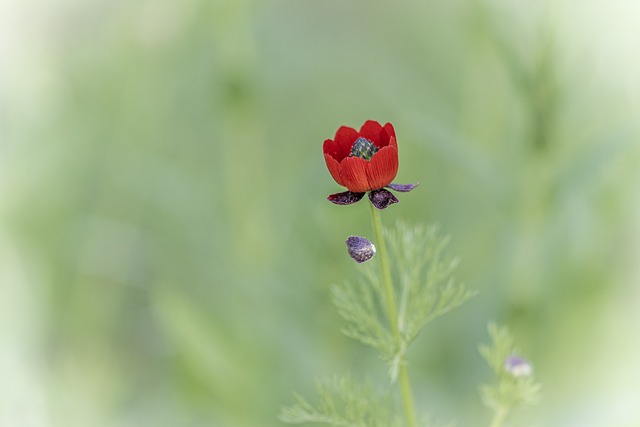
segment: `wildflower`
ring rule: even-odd
[[[408,192],[417,186],[413,184],[391,184],[397,173],[398,167],[398,151],[395,131],[392,124],[388,123],[383,126],[376,122],[368,119],[358,131],[349,127],[343,126],[338,129],[333,140],[326,139],[322,148],[327,166],[332,177],[340,185],[346,187],[348,191],[329,195],[328,200],[335,204],[342,205],[348,205],[360,201],[368,191],[371,203],[378,209],[383,209],[399,201],[386,187],[399,192]]]
[[[510,355],[505,361],[504,365],[504,369],[509,373],[515,377],[526,377],[531,376],[533,370],[532,365],[525,359],[521,357],[514,355]]]
[[[362,263],[370,259],[375,255],[376,251],[375,245],[367,239],[363,237],[357,236],[349,236],[345,242],[348,248],[348,252],[352,259],[358,263]]]

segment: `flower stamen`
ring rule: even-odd
[[[370,141],[363,137],[359,137],[354,143],[351,150],[350,155],[352,157],[358,157],[370,161],[373,156],[379,149]]]

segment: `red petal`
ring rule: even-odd
[[[382,126],[377,121],[369,120],[363,124],[360,130],[360,136],[364,137],[370,141],[379,148],[381,148],[387,144],[383,144],[380,138],[380,134],[382,130]]]
[[[340,163],[334,158],[329,154],[324,154],[325,161],[331,175],[336,182],[341,186],[345,186],[340,176],[339,170],[340,168]]]
[[[381,146],[385,146],[390,145],[390,141],[392,137],[395,141],[395,137],[396,139],[395,131],[392,124],[390,123],[386,123],[383,127],[381,132],[380,135],[381,142]]]
[[[398,168],[398,156],[397,147],[393,146],[388,146],[379,150],[372,158],[367,167],[367,178],[370,189],[380,189],[390,184],[397,174]]]
[[[345,156],[342,156],[342,151],[337,143],[330,139],[326,139],[323,145],[323,153],[335,159],[339,162]]]
[[[393,125],[390,123],[386,123],[383,127],[384,130],[386,130],[390,137],[393,136],[395,139],[396,135]]]
[[[358,137],[358,132],[354,129],[350,127],[345,126],[341,126],[337,131],[334,139],[337,152],[336,160],[341,161],[346,157],[348,157],[354,142],[355,142]]]
[[[325,155],[329,155],[334,158],[338,157],[339,151],[337,144],[333,141],[334,140],[328,139],[324,141],[323,146],[323,152]]]
[[[347,157],[340,164],[340,177],[343,181],[343,185],[353,192],[365,192],[371,189],[367,177],[367,168],[368,162],[364,159],[356,157]]]

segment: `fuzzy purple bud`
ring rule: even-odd
[[[509,373],[515,377],[527,377],[532,375],[533,369],[531,364],[525,359],[519,356],[511,355],[505,361],[504,365],[504,369]]]
[[[362,263],[370,259],[375,255],[376,251],[375,245],[367,239],[363,237],[357,236],[349,236],[345,242],[348,248],[348,252],[352,259],[358,263]]]

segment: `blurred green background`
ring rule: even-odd
[[[504,0],[366,1],[248,0],[0,1],[0,425],[4,427],[278,426],[278,407],[291,402],[293,390],[313,397],[314,378],[350,370],[385,387],[385,367],[369,350],[340,334],[342,322],[330,301],[329,285],[358,276],[342,242],[350,233],[371,236],[367,205],[336,207],[324,198],[339,189],[326,170],[320,146],[341,124],[359,127],[367,118],[395,124],[401,164],[396,182],[421,182],[421,186],[384,213],[384,222],[437,223],[453,238],[449,253],[462,258],[458,278],[481,293],[460,309],[432,324],[408,355],[418,408],[440,420],[457,419],[460,426],[486,426],[491,415],[481,405],[476,386],[492,377],[476,350],[491,319],[509,325],[524,353],[530,357],[545,391],[541,405],[518,413],[521,426],[640,426],[640,244],[640,7],[634,0],[513,2]]]

